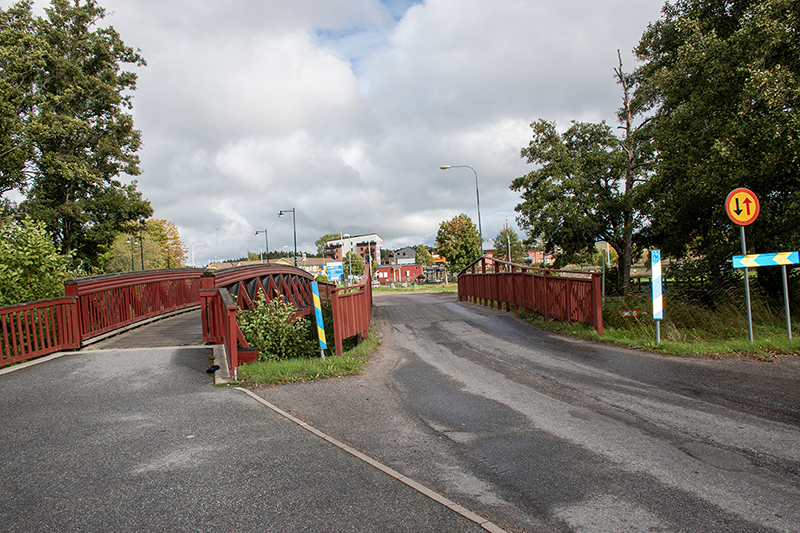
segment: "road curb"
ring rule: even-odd
[[[391,468],[328,435],[276,406],[247,389],[237,386],[236,389],[243,392],[271,410],[307,430],[322,439],[386,474],[396,479],[411,488],[453,511],[465,518],[477,524],[490,533],[507,533],[504,529],[459,505],[440,494],[433,491],[421,484],[403,475]]]

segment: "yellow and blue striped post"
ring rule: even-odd
[[[663,303],[662,284],[661,255],[660,250],[651,250],[651,282],[653,305],[653,318],[656,322],[656,343],[660,344],[660,322],[663,318]]]
[[[312,282],[313,299],[317,324],[317,329],[319,341],[321,358],[325,360],[325,355],[324,351],[327,347],[324,325],[319,294],[318,282]]]

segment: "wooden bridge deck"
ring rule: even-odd
[[[83,351],[105,349],[120,349],[199,345],[203,343],[202,334],[202,324],[201,311],[197,309],[149,323],[121,333],[90,345],[83,348]]]

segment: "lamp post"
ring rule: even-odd
[[[126,240],[126,242],[131,244],[131,271],[135,271],[134,262],[134,245],[138,244],[139,243],[134,241],[136,240],[132,238]]]
[[[202,245],[206,245],[208,244],[204,242],[202,243],[198,243],[192,244],[191,248],[192,256],[192,266],[195,267],[196,267],[195,259],[195,255],[194,250],[195,246]]]
[[[268,246],[268,234],[266,229],[258,231],[255,231],[255,236],[257,236],[261,233],[265,233],[265,253],[267,257],[267,263],[269,266],[269,262],[268,253],[269,253]],[[263,263],[263,259],[262,257],[262,261]]]
[[[473,167],[466,165],[444,165],[439,167],[441,170],[445,170],[453,168],[468,168],[474,172],[475,176],[476,189],[477,209],[478,218],[479,240],[479,256],[483,256],[483,247],[482,232],[480,212],[480,202],[479,197],[478,178],[477,173]]]
[[[278,215],[279,219],[283,217],[285,213],[291,212],[293,217],[293,224],[294,246],[294,266],[297,267],[297,255],[296,232],[296,227],[295,208],[284,210],[279,211]]]

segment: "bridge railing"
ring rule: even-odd
[[[106,334],[163,314],[199,305],[203,311],[203,341],[211,343],[224,344],[233,374],[244,355],[253,356],[255,351],[247,345],[235,319],[236,309],[250,309],[259,291],[264,293],[268,300],[279,294],[297,307],[299,317],[313,313],[312,275],[294,267],[259,266],[210,271],[195,269],[178,269],[112,274],[65,281],[66,297],[22,304],[0,308],[0,367],[66,349],[75,349]],[[331,300],[335,326],[334,337],[337,354],[341,354],[343,339],[359,333],[368,333],[371,315],[371,285],[368,281],[356,288],[336,289],[332,284],[319,284],[321,300]]]
[[[513,307],[525,311],[534,311],[544,316],[546,320],[554,319],[569,322],[581,322],[593,327],[602,335],[603,331],[602,314],[601,275],[597,273],[563,270],[535,268],[483,256],[467,267],[459,274],[458,283],[459,300],[472,302],[509,310]]]
[[[259,294],[263,294],[267,302],[279,295],[296,307],[298,317],[314,314],[313,297],[311,286],[315,276],[294,267],[272,266],[245,266],[216,271],[207,271],[202,278],[201,303],[204,342],[225,345],[231,377],[236,377],[239,363],[252,361],[256,355],[244,338],[236,321],[236,313],[239,308],[246,310],[251,309]],[[328,283],[319,283],[320,299],[331,302],[334,324],[334,342],[337,355],[342,355],[342,340],[357,334],[368,334],[371,316],[372,298],[371,284],[367,274],[365,283],[354,287],[338,288]]]
[[[360,334],[368,337],[371,322],[372,302],[372,286],[369,265],[365,265],[364,281],[359,286],[335,288],[331,290],[331,300],[334,324],[335,349],[338,356],[343,353],[342,340]]]
[[[80,346],[80,331],[77,301],[76,297],[67,297],[44,300],[17,305],[0,307],[0,366],[19,362],[67,349],[74,349]]]
[[[204,270],[192,269],[173,269],[123,273],[88,277],[65,281],[65,291],[67,296],[75,296],[78,300],[81,342],[118,329],[159,315],[200,304],[199,291]]]

